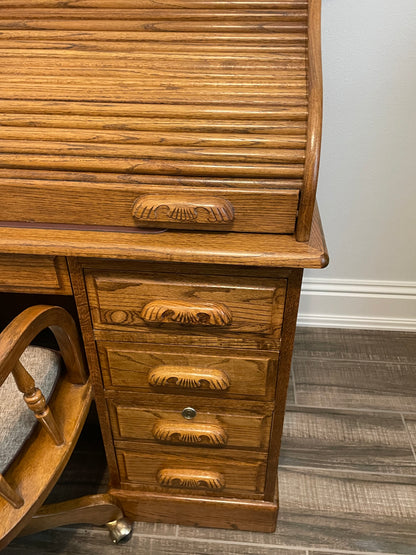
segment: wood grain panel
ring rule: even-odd
[[[98,342],[97,346],[100,357],[102,373],[105,387],[132,390],[139,389],[150,392],[163,391],[170,393],[195,394],[224,397],[240,397],[273,399],[276,379],[277,353],[261,353],[193,348],[186,349],[174,346],[166,348],[143,344],[108,342]],[[187,368],[190,373],[192,368],[200,369],[200,375],[208,376],[213,372],[222,372],[228,381],[228,387],[224,389],[214,389],[206,378],[193,385],[180,385],[175,377],[180,370],[186,373]],[[172,378],[160,385],[154,385],[148,381],[150,373],[161,368],[170,368],[166,371]]]
[[[214,497],[190,495],[172,495],[164,493],[119,490],[111,489],[110,491],[121,505],[127,516],[134,520],[151,522],[159,519],[158,515],[163,511],[163,520],[170,523],[178,523],[188,526],[194,526],[200,523],[205,527],[224,528],[235,530],[247,530],[263,532],[273,532],[276,526],[277,504],[262,501],[264,500],[231,498],[226,499],[218,499]]]
[[[107,398],[114,438],[142,440],[154,443],[188,446],[191,451],[198,446],[209,447],[207,457],[213,451],[221,451],[225,448],[245,448],[266,451],[269,441],[272,406],[260,403],[228,400],[226,404],[217,400],[189,396],[183,398],[166,395],[148,395],[144,397],[132,396],[126,393],[121,396],[113,395]],[[181,413],[187,406],[196,410],[196,416],[188,421]],[[168,433],[164,435],[158,435],[159,428]],[[223,442],[213,441],[219,436]],[[135,447],[140,451],[140,443]]]
[[[248,9],[306,9],[308,0],[242,0],[193,0],[190,2],[187,0],[117,0],[117,7],[125,9],[140,9],[187,8],[191,7],[197,9],[226,9],[232,6],[241,7]],[[61,0],[4,0],[4,7],[12,8],[62,8]],[[81,8],[97,8],[101,9],[114,7],[114,0],[77,0],[76,7]]]
[[[65,259],[62,257],[0,254],[0,290],[11,292],[50,293],[54,294],[71,295],[72,291],[68,270]]]
[[[322,268],[328,264],[328,256],[320,227],[319,213],[314,221],[315,232],[311,236],[310,243],[297,242],[292,235],[265,234],[255,233],[245,234],[188,232],[172,230],[168,232],[154,234],[141,231],[118,233],[111,229],[99,234],[96,229],[63,229],[63,226],[44,226],[37,224],[17,226],[0,225],[0,244],[2,251],[6,253],[55,255],[121,259],[194,263],[196,258],[202,264],[220,264],[249,266],[254,265],[260,268]]]
[[[0,57],[3,69],[0,84],[0,109],[4,117],[0,131],[1,168],[16,171],[89,172],[97,177],[97,183],[106,182],[105,174],[272,179],[277,190],[281,180],[290,182],[293,191],[269,192],[254,188],[245,195],[235,192],[235,222],[227,226],[227,230],[291,234],[295,232],[299,197],[302,205],[300,240],[307,238],[312,218],[315,186],[309,187],[312,164],[314,168],[320,152],[313,145],[311,129],[322,118],[315,100],[312,78],[321,53],[316,38],[319,27],[318,1],[306,2],[224,1],[156,3],[150,0],[139,2],[78,2],[74,5],[42,0],[26,3],[7,2],[0,15]],[[41,202],[48,184],[27,183],[24,190],[12,192],[10,184],[0,182],[0,194],[13,199],[17,193],[25,199],[24,205],[0,218],[9,221],[28,221],[20,214],[33,202],[32,221],[67,224],[135,226],[127,207],[133,200],[119,191],[101,191],[106,198],[103,210],[100,192],[81,183],[66,194],[61,186],[54,208]],[[177,220],[166,225],[180,229],[213,229],[212,225],[195,221]],[[306,181],[306,194],[298,197],[295,190]],[[169,194],[159,183],[154,194]]]
[[[12,100],[0,100],[0,105],[5,114],[17,118],[29,117],[34,126],[67,128],[66,121],[71,129],[74,125],[70,122],[76,123],[77,127],[84,128],[106,129],[105,121],[116,124],[111,129],[116,130],[118,118],[138,118],[149,119],[148,124],[156,120],[156,125],[162,120],[166,118],[174,124],[177,119],[183,123],[187,121],[208,121],[212,120],[227,126],[227,121],[236,122],[244,122],[244,128],[248,133],[256,121],[266,121],[270,125],[273,121],[282,135],[290,134],[292,129],[299,129],[294,133],[306,135],[307,103],[285,105],[279,104],[272,106],[251,105],[239,106],[208,104],[192,106],[192,112],[188,105],[176,105],[152,103],[132,103],[112,104],[96,102],[92,105],[86,101],[75,104],[67,101],[56,103],[40,100],[34,103],[29,100],[10,99]],[[122,125],[120,132],[124,130],[130,120],[132,130],[140,130],[140,126],[134,126],[135,119],[123,119],[119,120]],[[206,63],[206,54],[200,60]],[[15,125],[26,125],[21,122]],[[165,59],[164,53],[161,61]],[[257,59],[257,54],[252,57]]]
[[[262,232],[281,233],[292,233],[295,226],[299,193],[295,190],[265,190],[261,191],[240,189],[230,190],[227,186],[219,188],[200,188],[196,194],[194,187],[182,187],[178,185],[160,187],[160,186],[106,184],[88,184],[76,182],[60,182],[41,180],[0,180],[0,189],[4,201],[0,207],[0,220],[9,221],[34,221],[48,223],[124,227],[180,227],[242,231],[250,232],[262,220],[261,228]],[[179,216],[167,217],[168,210],[166,201],[173,189],[176,195],[185,195],[199,203],[205,198],[217,198],[232,205],[235,216],[229,221],[210,221],[214,219],[207,210],[200,209],[202,221],[198,222],[194,216],[185,220]],[[153,208],[138,219],[134,218],[133,205],[146,195],[162,190],[164,194],[158,194],[158,201],[152,204]],[[50,199],[51,191],[53,191],[53,210]]]
[[[286,284],[286,280],[275,280],[244,278],[211,277],[207,276],[202,280],[200,276],[160,274],[156,276],[144,273],[139,276],[134,272],[119,272],[116,265],[113,271],[102,271],[86,270],[85,274],[94,325],[97,329],[102,329],[150,331],[155,328],[180,329],[186,333],[187,330],[224,335],[228,333],[254,333],[279,337],[282,320]],[[219,323],[211,326],[205,325],[205,321],[193,323],[168,321],[157,322],[153,324],[144,318],[143,311],[148,304],[153,302],[162,303],[169,314],[178,303],[194,304],[197,312],[202,314],[204,306],[215,306],[222,307],[231,316],[226,326]],[[173,307],[169,312],[169,301]]]
[[[225,453],[215,453],[208,457],[202,454],[199,448],[197,454],[183,448],[172,449],[141,444],[141,448],[135,452],[119,446],[116,450],[122,483],[129,490],[138,488],[143,491],[165,492],[172,495],[184,493],[198,495],[242,497],[246,496],[261,499],[264,487],[266,461],[264,457],[251,457],[249,452]],[[179,471],[186,469],[190,475],[204,472],[222,475],[223,487],[217,491],[213,488],[208,489],[203,485],[191,487],[163,486],[157,476],[166,469],[176,470],[179,476]]]

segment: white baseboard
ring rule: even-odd
[[[306,277],[303,283],[298,321],[298,325],[329,327],[337,327],[371,329],[383,329],[416,331],[416,282],[404,282],[353,280],[345,280],[325,278],[312,278]]]

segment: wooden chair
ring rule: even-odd
[[[92,397],[91,385],[85,370],[76,326],[71,316],[63,308],[40,305],[28,308],[18,315],[4,330],[0,336],[0,550],[19,534],[25,535],[61,525],[77,523],[107,524],[114,543],[129,536],[131,529],[119,508],[108,494],[86,496],[72,501],[41,506],[62,472],[73,450],[88,413]],[[50,328],[59,346],[59,352],[30,345],[34,338],[46,328]]]

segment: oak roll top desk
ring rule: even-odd
[[[328,259],[315,198],[319,161],[322,112],[320,45],[320,0],[67,0],[3,0],[0,15],[0,53],[2,73],[0,84],[0,298],[18,294],[30,304],[32,295],[51,296],[56,304],[74,298],[95,394],[110,473],[110,491],[131,519],[267,531],[274,530],[278,507],[277,466],[303,268],[324,268]]]

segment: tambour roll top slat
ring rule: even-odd
[[[254,231],[294,233],[300,194],[301,200],[311,132],[310,126],[310,12],[315,1],[160,0],[82,0],[63,2],[56,0],[4,0],[0,14],[0,55],[1,61],[0,108],[3,115],[0,130],[0,191],[23,189],[32,213],[25,217],[25,201],[13,210],[15,199],[0,210],[0,220],[30,220],[60,224],[120,225],[124,226],[145,225],[242,231],[259,221]],[[234,190],[233,218],[225,220],[213,217],[208,206],[224,198],[229,190]],[[160,196],[147,219],[129,210],[140,194]],[[49,210],[30,190],[45,191],[57,184],[57,202],[63,213],[59,215],[49,203]],[[82,205],[78,211],[65,210],[82,181],[85,195],[78,194],[79,203],[88,202],[89,212]],[[163,202],[166,185],[176,189],[182,200],[177,207]],[[110,189],[113,219],[103,207]],[[267,203],[263,217],[256,202]],[[307,185],[314,195],[315,182]],[[251,204],[253,213],[246,223]],[[205,202],[200,200],[202,186]]]

